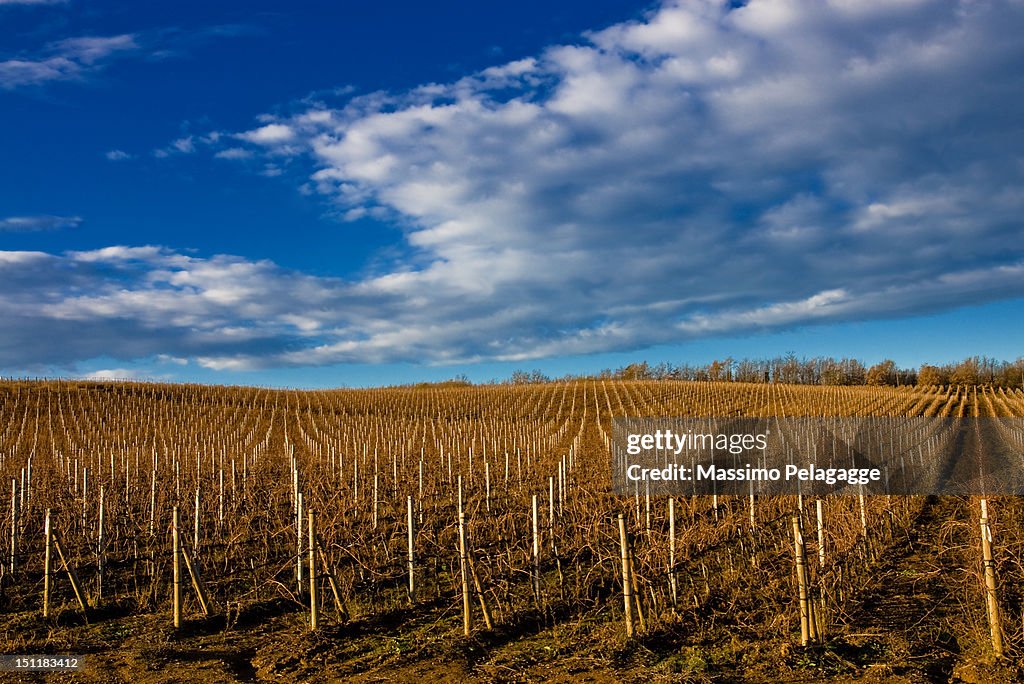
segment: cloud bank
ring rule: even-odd
[[[434,363],[524,359],[637,348],[705,336],[849,320],[911,315],[1024,295],[1024,132],[1024,5],[1014,1],[878,0],[754,0],[741,7],[710,0],[665,5],[642,18],[588,34],[580,41],[445,83],[356,97],[340,108],[317,104],[216,141],[221,159],[291,160],[311,164],[308,190],[324,194],[349,219],[371,216],[403,226],[405,257],[393,270],[357,281],[318,278],[237,257],[196,258],[164,247],[126,248],[58,254],[0,253],[0,291],[17,294],[0,304],[19,332],[4,339],[0,364],[67,361],[103,354],[123,359],[166,352],[218,369],[407,360]],[[27,351],[56,329],[76,331],[69,347]]]

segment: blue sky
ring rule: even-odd
[[[294,386],[372,385],[447,378],[460,372],[481,381],[530,367],[554,374],[594,371],[638,360],[688,362],[782,354],[852,356],[915,365],[979,354],[1015,359],[1024,335],[1024,86],[1024,9],[1019,2],[926,0],[631,3],[301,3],[138,3],[0,0],[0,331],[0,374],[139,378]]]

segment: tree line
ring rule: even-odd
[[[664,380],[718,381],[828,385],[984,385],[1024,388],[1024,356],[1012,362],[981,356],[972,356],[955,363],[941,364],[924,364],[917,368],[901,368],[890,358],[870,366],[857,359],[824,357],[798,358],[793,352],[772,358],[735,360],[731,357],[705,364],[674,364],[670,362],[651,364],[645,361],[633,363],[614,369],[604,369],[595,374],[574,375],[552,378],[540,371],[515,370],[505,382],[509,384],[526,384],[575,379]]]

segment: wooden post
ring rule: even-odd
[[[63,547],[55,530],[51,530],[53,546],[57,552],[61,562],[69,578],[72,588],[83,614],[87,615],[88,607],[88,602],[74,569],[69,562],[67,554],[65,554]]]
[[[493,621],[489,605],[486,598],[482,583],[479,578],[471,550],[468,557],[470,570],[472,577],[475,589],[481,609],[487,630],[493,630]]]
[[[559,478],[558,501],[558,513],[560,517],[563,513],[564,502],[566,486],[566,468],[565,455],[563,455],[561,460],[559,463]]]
[[[344,620],[348,620],[348,615],[341,600],[339,590],[327,559],[327,555],[324,551],[322,543],[317,538],[316,543],[319,553],[320,566],[323,574],[327,578],[328,584],[331,590],[334,603],[340,617]]]
[[[316,631],[318,627],[318,608],[317,581],[316,552],[315,537],[316,539],[314,512],[310,509],[308,522],[309,528],[309,555],[310,553],[309,565],[310,609],[311,607],[310,620],[310,627],[312,631]]]
[[[980,528],[981,526],[982,549],[987,611],[991,634],[991,639],[994,652],[997,658],[1001,658],[1004,652],[998,600],[996,589],[994,561],[992,551],[992,534],[988,514],[988,499],[981,499],[980,503],[981,509]]]
[[[817,526],[818,553],[819,563],[819,567],[824,571],[826,559],[825,551],[824,528],[823,500],[819,498],[816,502]]]
[[[645,611],[643,607],[643,596],[639,588],[634,565],[634,555],[631,543],[628,548],[629,573],[632,586],[633,605],[636,611],[637,622],[640,631],[646,631],[646,626]]]
[[[51,515],[51,509],[46,509],[44,534],[45,534],[44,578],[43,607],[43,618],[49,617],[49,606],[51,582],[51,558],[52,538]]]
[[[646,538],[649,542],[651,535],[651,509],[650,486],[650,482],[645,480],[645,528]]]
[[[751,480],[750,484],[749,505],[749,520],[751,528],[756,527],[755,506],[755,496],[753,492],[753,483]]]
[[[669,572],[671,599],[674,608],[677,604],[678,596],[676,570],[676,528],[675,505],[674,498],[669,498]]]
[[[97,557],[97,598],[102,600],[103,590],[103,579],[105,567],[104,559],[105,535],[105,487],[101,485],[100,489],[98,521]]]
[[[376,469],[374,473],[373,484],[372,520],[373,529],[378,528],[378,497],[379,475]]]
[[[184,544],[180,549],[180,553],[190,577],[193,588],[199,600],[201,609],[207,617],[211,613],[209,596],[202,581],[197,562],[193,559]]]
[[[10,557],[9,568],[12,576],[15,574],[17,565],[18,546],[17,541],[19,524],[18,485],[16,478],[12,478],[12,496],[11,500],[12,520],[12,524],[10,544]]]
[[[193,551],[198,558],[200,551],[200,487],[197,485],[195,493],[193,529]]]
[[[554,500],[554,478],[552,475],[549,479],[549,508],[548,531],[551,541],[552,553],[555,553],[554,519],[555,515]]]
[[[858,495],[859,503],[861,528],[862,534],[867,541],[868,529],[866,515],[866,510],[865,497],[863,491],[863,485],[860,485],[860,491]]]
[[[303,581],[303,532],[301,522],[303,518],[303,493],[299,492],[296,499],[297,513],[297,522],[296,526],[297,538],[296,572],[297,592],[301,594]]]
[[[172,555],[173,577],[173,624],[175,629],[179,629],[181,625],[181,583],[180,550],[179,510],[178,506],[174,506],[173,511],[172,534]]]
[[[155,521],[156,499],[156,470],[155,467],[152,471],[150,509],[149,532],[152,537],[155,533]]]
[[[626,525],[624,516],[620,513],[618,517],[623,585],[623,592],[625,616],[626,632],[627,638],[634,637],[633,603],[632,582]]]
[[[224,517],[224,472],[222,467],[219,471],[219,506],[218,521],[220,526],[223,527]]]
[[[467,557],[466,553],[467,549],[465,527],[465,518],[464,513],[459,513],[459,542],[463,608],[464,635],[468,637],[471,632],[472,620]]]
[[[540,592],[540,550],[539,527],[538,497],[535,493],[532,498],[532,521],[533,543],[533,570],[532,574],[534,595],[539,607],[541,597]]]
[[[407,546],[408,568],[408,595],[410,603],[415,603],[416,588],[415,585],[415,571],[414,538],[415,532],[414,521],[413,498],[411,495],[407,497]]]
[[[794,540],[794,546],[796,570],[798,586],[798,593],[801,635],[801,645],[806,646],[809,642],[811,637],[810,628],[810,613],[808,603],[808,595],[806,583],[804,552],[799,517],[793,516],[792,521]]]

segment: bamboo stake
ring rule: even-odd
[[[322,572],[327,579],[331,590],[334,603],[340,617],[344,620],[348,620],[348,614],[344,607],[340,597],[340,593],[333,573],[327,560],[327,555],[324,550],[322,542],[317,538],[316,543],[319,553],[319,559]]]
[[[464,634],[466,637],[470,636],[472,623],[467,557],[467,551],[465,527],[465,517],[463,513],[459,513],[459,544],[461,579],[462,587]]]
[[[554,476],[549,477],[549,508],[548,531],[551,541],[551,546],[552,554],[555,553],[554,521],[555,512],[554,503]]]
[[[819,498],[816,502],[817,528],[818,551],[819,567],[824,571],[826,561],[824,531],[823,500]]]
[[[152,537],[155,532],[155,520],[156,498],[156,470],[155,467],[152,471],[151,490],[150,509],[149,532]]]
[[[103,591],[103,579],[105,567],[104,557],[105,539],[105,487],[101,485],[100,489],[98,521],[97,557],[97,599],[102,599]]]
[[[197,485],[195,493],[194,508],[193,533],[193,547],[194,553],[198,556],[200,548],[200,487]]]
[[[796,570],[797,577],[801,634],[801,645],[805,646],[809,643],[811,636],[806,577],[804,570],[805,562],[803,551],[803,544],[798,516],[793,516],[792,521],[794,540],[794,546]]]
[[[675,505],[674,498],[669,498],[669,572],[671,596],[673,607],[676,607],[678,599],[676,568],[676,528]]]
[[[57,552],[61,562],[67,573],[75,595],[83,614],[87,615],[88,607],[88,602],[83,591],[74,568],[68,561],[62,545],[55,531],[51,530],[53,545]]]
[[[172,536],[173,596],[173,624],[175,629],[179,629],[181,625],[181,580],[180,553],[179,510],[178,506],[173,506]]]
[[[205,616],[209,616],[211,612],[209,596],[200,575],[198,566],[185,545],[181,545],[180,553],[190,577],[191,583],[199,600],[201,609]]]
[[[651,534],[651,509],[650,486],[650,482],[645,480],[645,528],[646,538],[649,542]]]
[[[633,606],[632,583],[628,546],[628,542],[625,519],[621,512],[618,516],[618,523],[620,535],[620,543],[623,585],[623,592],[625,616],[626,632],[627,638],[632,638],[635,633],[633,615]]]
[[[414,521],[413,498],[411,495],[407,497],[407,546],[408,568],[408,596],[410,603],[415,603],[416,590],[415,581],[415,569],[414,538],[415,532]]]
[[[18,485],[16,478],[12,478],[12,496],[11,501],[12,519],[12,523],[10,543],[10,551],[9,568],[12,576],[15,574],[17,565],[19,516],[18,495],[17,489]]]
[[[865,498],[863,491],[863,485],[860,485],[860,491],[858,495],[859,502],[860,518],[862,534],[867,541],[868,531]]]
[[[312,631],[316,631],[318,627],[318,607],[317,583],[316,550],[315,537],[316,539],[314,512],[310,509],[308,518],[309,532],[309,552],[310,556],[309,563],[310,610],[310,627]]]
[[[480,604],[485,624],[488,630],[493,630],[493,622],[491,613],[482,584],[476,571],[475,562],[471,552],[468,557],[470,570],[478,600]]]
[[[301,594],[303,581],[303,533],[301,524],[303,512],[303,493],[299,492],[296,499],[297,521],[296,527],[297,537],[296,572],[297,592]]]
[[[372,524],[374,530],[378,527],[378,497],[379,475],[375,468],[373,483],[373,491],[372,514]]]
[[[51,514],[51,509],[47,508],[46,511],[44,532],[45,536],[44,578],[43,605],[43,618],[49,617],[49,606],[51,582],[51,559],[52,537]]]
[[[223,527],[224,517],[224,472],[222,467],[219,471],[219,508],[218,521],[220,526]]]
[[[540,592],[540,550],[539,527],[538,497],[535,493],[532,498],[532,521],[533,543],[533,571],[532,575],[534,594],[535,599],[539,606],[541,597]]]

